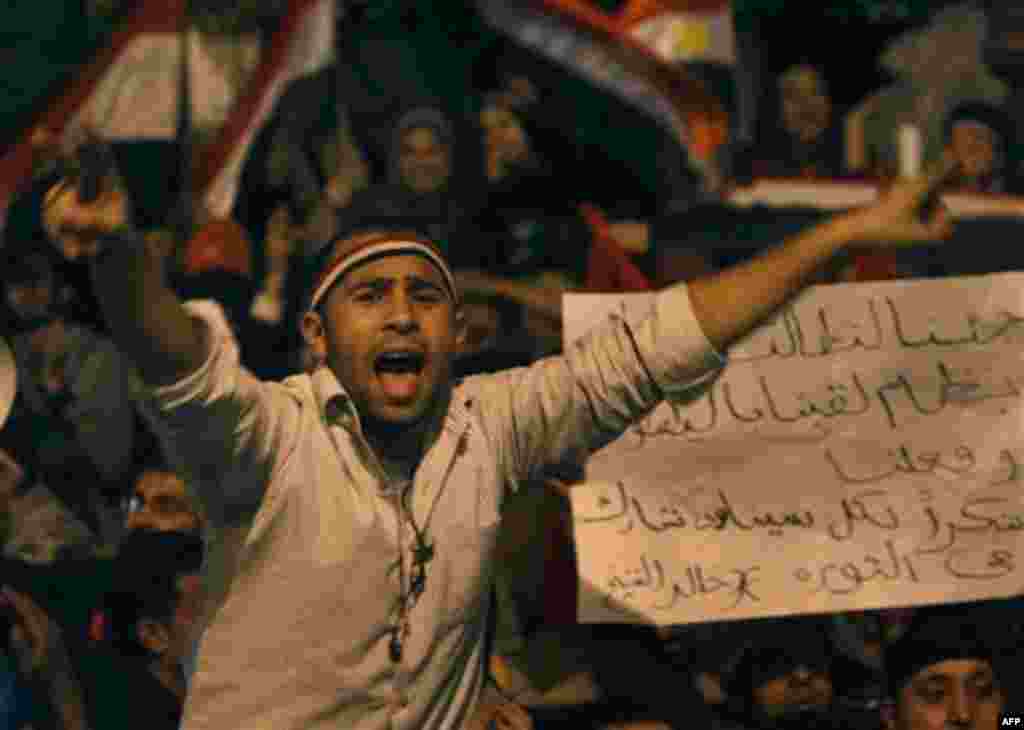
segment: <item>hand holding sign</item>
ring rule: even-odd
[[[860,245],[900,247],[945,239],[952,233],[952,219],[944,206],[929,206],[928,201],[935,192],[955,171],[956,165],[952,160],[947,159],[924,175],[897,180],[888,191],[884,192],[878,202],[853,214],[856,224],[853,245]]]

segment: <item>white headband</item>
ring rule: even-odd
[[[324,272],[310,299],[309,309],[313,310],[331,287],[340,277],[355,267],[371,259],[389,255],[410,254],[422,255],[434,264],[444,276],[446,285],[453,302],[457,301],[456,289],[454,277],[448,265],[434,248],[422,242],[407,240],[371,239],[341,258]]]

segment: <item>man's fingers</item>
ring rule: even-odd
[[[523,708],[513,703],[509,702],[499,707],[496,712],[494,718],[496,726],[503,730],[532,730],[533,726],[532,719],[528,712]]]
[[[924,187],[924,192],[927,193],[936,190],[952,178],[959,168],[959,164],[952,156],[945,154],[942,158],[930,166],[925,172],[921,179],[921,183]]]
[[[45,631],[48,618],[43,610],[30,598],[26,595],[5,587],[2,592],[14,608],[18,615],[22,625],[26,628],[34,641],[39,640]]]
[[[901,180],[890,190],[889,195],[895,195],[902,205],[920,204],[932,193],[953,177],[960,165],[951,157],[946,154],[943,158],[930,165],[922,175],[909,179]]]
[[[10,638],[13,646],[21,652],[28,655],[25,660],[31,665],[25,668],[34,671],[43,663],[43,654],[45,650],[45,624],[41,621],[40,610],[30,598],[5,586],[1,591],[3,596],[14,609],[17,615],[17,621],[12,628]]]

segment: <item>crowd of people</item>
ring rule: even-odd
[[[400,89],[382,100],[369,93],[342,61],[291,84],[253,146],[232,220],[211,220],[198,211],[188,232],[168,223],[144,232],[149,254],[161,261],[172,289],[233,336],[246,370],[265,380],[316,370],[322,356],[302,333],[308,293],[322,270],[322,244],[373,229],[412,231],[437,245],[454,273],[468,327],[453,367],[458,378],[523,366],[562,351],[560,296],[569,291],[651,290],[719,271],[734,254],[682,238],[697,210],[728,204],[698,194],[686,205],[623,216],[621,202],[630,175],[606,159],[581,156],[548,102],[556,91],[515,63],[498,63],[473,90],[473,116],[419,90]],[[7,216],[0,269],[4,331],[18,378],[17,398],[0,434],[0,582],[0,730],[179,727],[197,645],[224,582],[208,577],[236,570],[231,556],[203,554],[238,504],[209,516],[139,406],[146,389],[133,360],[116,346],[90,272],[91,242],[61,225],[59,206],[72,174],[61,164],[44,167]],[[1019,598],[926,608],[667,627],[578,625],[550,605],[573,579],[566,490],[582,478],[582,464],[571,464],[511,497],[502,525],[484,708],[465,728],[826,728],[922,730],[953,727],[992,730],[1019,698],[1024,626]],[[847,168],[842,121],[819,69],[799,64],[778,75],[765,131],[755,147],[720,155],[726,190],[754,177],[841,178],[865,173]],[[1021,193],[1014,121],[988,102],[970,101],[957,106],[943,124],[947,151],[957,170],[945,189],[988,195]],[[821,282],[958,273],[929,260],[880,253],[874,262],[840,257],[816,279]],[[130,178],[116,183],[131,197]],[[704,234],[728,239],[728,229]]]

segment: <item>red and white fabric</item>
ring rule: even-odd
[[[219,41],[189,33],[189,75],[192,123],[199,128],[219,129],[213,142],[204,152],[193,185],[214,217],[226,217],[234,206],[241,168],[257,130],[269,117],[285,86],[296,77],[317,71],[333,61],[336,0],[291,0],[289,9],[265,48],[254,35]],[[173,139],[177,128],[181,47],[179,36],[185,4],[183,0],[144,0],[104,47],[42,112],[32,128],[46,128],[58,136],[73,135],[75,129],[84,126],[108,140]],[[0,207],[27,181],[33,163],[28,129],[23,140],[0,159]]]

